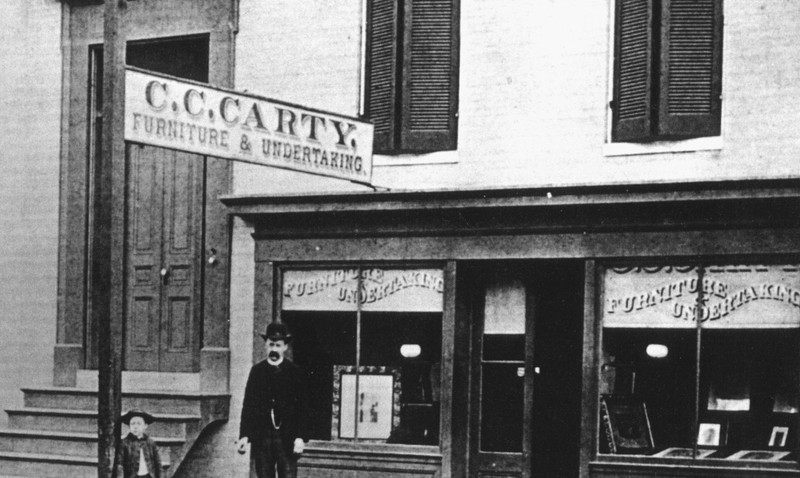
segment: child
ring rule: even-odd
[[[161,462],[156,444],[145,432],[148,425],[154,421],[153,416],[141,410],[131,410],[121,417],[121,421],[129,426],[130,433],[121,441],[117,456],[117,476],[121,478],[161,478]]]

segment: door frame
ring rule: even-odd
[[[103,5],[92,3],[65,4],[62,38],[64,90],[62,96],[62,146],[61,150],[58,305],[56,343],[54,349],[53,384],[59,386],[76,386],[78,369],[96,368],[96,332],[91,322],[90,298],[92,293],[90,276],[91,248],[89,232],[92,220],[91,161],[89,155],[91,137],[87,129],[91,122],[90,98],[91,86],[90,55],[92,46],[103,42]],[[204,228],[206,240],[202,260],[214,257],[214,266],[206,266],[201,282],[203,291],[202,344],[200,366],[202,388],[214,391],[227,391],[230,358],[228,328],[230,231],[227,210],[218,198],[232,190],[232,164],[228,161],[207,157]],[[233,87],[235,33],[238,29],[238,13],[229,0],[194,0],[192,9],[184,10],[185,0],[163,0],[163,8],[182,12],[173,22],[166,23],[155,18],[138,2],[130,6],[126,14],[131,24],[137,27],[128,37],[133,41],[205,34],[209,39],[209,82],[224,87]]]
[[[485,279],[487,274],[481,274],[485,278],[478,281],[474,289],[472,309],[473,325],[470,339],[472,348],[470,387],[470,414],[467,446],[469,451],[469,476],[477,477],[485,473],[498,473],[502,476],[516,476],[522,478],[530,478],[532,466],[532,416],[534,384],[534,323],[535,299],[529,278],[515,267],[511,276],[521,281],[524,288],[525,306],[524,310],[525,316],[523,402],[523,420],[520,452],[484,452],[480,450],[482,391],[483,380],[482,365],[485,312],[485,299],[488,283]]]

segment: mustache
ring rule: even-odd
[[[268,357],[269,358],[273,360],[276,360],[280,358],[280,354],[278,352],[272,351],[273,352],[269,352]]]

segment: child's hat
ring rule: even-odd
[[[145,423],[149,425],[151,423],[155,420],[153,416],[146,412],[138,409],[131,409],[124,414],[121,418],[122,423],[129,425],[130,420],[135,417],[142,417]]]

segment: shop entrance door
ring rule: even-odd
[[[198,358],[201,293],[200,283],[203,236],[203,192],[204,158],[197,155],[154,147],[133,144],[128,146],[129,175],[127,243],[127,302],[125,370],[137,370],[171,372],[192,372]]]
[[[539,264],[524,273],[503,271],[483,275],[488,278],[475,310],[473,326],[470,450],[470,476],[484,478],[571,478],[579,475],[583,289],[583,271],[579,264]]]

